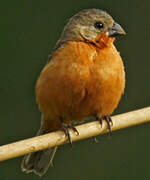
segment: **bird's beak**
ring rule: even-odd
[[[115,37],[119,35],[125,35],[126,34],[122,27],[117,23],[115,21],[113,25],[111,28],[108,32],[108,36],[111,37]]]

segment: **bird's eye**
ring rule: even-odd
[[[95,21],[94,26],[96,29],[100,29],[104,27],[103,23],[99,21],[100,22],[96,22]]]

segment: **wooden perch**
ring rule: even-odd
[[[17,142],[11,144],[0,146],[0,161],[2,161],[20,156],[33,152],[45,149],[50,147],[57,146],[67,143],[65,134],[61,131],[57,131],[55,132],[49,133],[44,135],[31,138]],[[128,127],[144,123],[150,121],[150,107],[148,107],[142,109],[122,114],[118,115],[112,117],[113,124],[112,131],[117,130]],[[94,136],[108,132],[107,128],[107,124],[104,122],[102,128],[98,121],[94,121],[94,122],[87,123],[77,126],[76,127],[80,135],[76,135],[72,130],[70,130],[70,134],[72,139],[72,141],[76,141]]]

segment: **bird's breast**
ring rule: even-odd
[[[81,42],[69,42],[54,52],[51,60],[45,67],[41,73],[36,85],[36,92],[37,102],[42,112],[47,116],[55,117],[62,116],[67,119],[73,120],[80,119],[93,115],[97,115],[102,116],[107,115],[112,113],[116,107],[124,90],[125,82],[125,75],[122,60],[113,43],[109,46],[103,49],[99,49],[94,46],[87,43]]]

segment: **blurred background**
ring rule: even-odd
[[[36,80],[41,70],[47,61],[47,58],[59,37],[62,30],[69,18],[80,10],[87,8],[97,8],[105,10],[113,16],[116,21],[125,29],[128,34],[117,39],[116,45],[123,58],[126,69],[126,76],[127,80],[125,93],[118,108],[115,112],[115,114],[121,113],[149,106],[150,102],[150,47],[149,43],[150,37],[150,1],[146,0],[128,0],[124,1],[116,0],[61,0],[43,0],[29,0],[23,1],[15,0],[11,1],[6,0],[1,2],[0,13],[0,35],[1,39],[0,44],[0,101],[0,145],[5,144],[31,137],[35,135],[40,125],[40,113],[35,102],[35,97],[34,88]],[[61,146],[58,151],[54,160],[54,167],[49,169],[47,173],[42,179],[46,180],[50,179],[55,180],[100,180],[98,179],[107,180],[133,180],[150,179],[150,140],[150,124],[144,124],[142,125],[114,132],[111,139],[108,138],[108,134],[98,137],[99,143],[95,143],[92,139],[85,140],[74,143],[72,149],[67,145]],[[0,163],[0,180],[19,179],[26,180],[34,180],[39,178],[33,174],[24,174],[20,169],[21,157]]]

